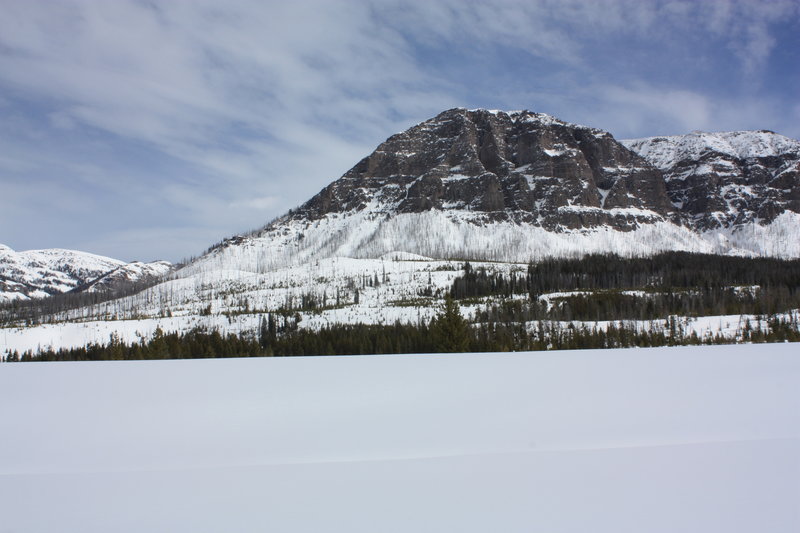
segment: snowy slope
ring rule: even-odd
[[[381,259],[334,258],[262,273],[231,270],[211,270],[188,277],[177,277],[128,297],[77,309],[51,317],[55,323],[0,328],[0,359],[10,353],[86,346],[91,343],[107,343],[112,335],[128,344],[150,340],[158,328],[167,333],[184,333],[196,329],[256,337],[262,319],[268,312],[299,307],[303,298],[314,298],[319,309],[299,311],[300,327],[315,330],[335,324],[392,324],[396,322],[415,324],[421,320],[428,321],[436,315],[455,278],[463,273],[461,262],[436,261],[420,257],[389,254]],[[733,341],[741,341],[746,327],[768,331],[769,327],[764,316],[737,316],[676,317],[685,336],[696,334],[699,339],[722,337]],[[484,268],[490,273],[524,276],[527,264],[472,262],[473,268]],[[488,297],[461,303],[461,314],[473,321],[478,313],[498,303],[496,299]],[[657,331],[669,335],[669,329],[664,321],[625,321],[631,327],[641,331]],[[595,328],[604,329],[619,322],[594,321],[584,322],[561,323],[561,327]],[[545,304],[563,293],[540,295]],[[800,309],[782,317],[792,322]],[[530,331],[535,332],[538,322],[528,324]],[[514,298],[527,298],[523,293]]]
[[[5,530],[33,533],[55,531],[108,532],[330,531],[404,533],[411,531],[505,532],[692,533],[795,533],[800,527],[797,502],[800,486],[800,362],[797,344],[511,354],[264,359],[0,365],[0,386],[9,407],[0,410],[0,512]]]
[[[52,294],[67,292],[74,289],[78,286],[121,266],[126,263],[114,259],[78,251],[58,249],[36,250],[17,252],[6,246],[0,245],[0,278],[6,283],[0,294],[0,298],[8,299],[46,296]]]
[[[800,158],[800,141],[767,131],[700,132],[696,131],[685,135],[654,137],[620,140],[622,144],[642,156],[649,162],[662,170],[669,170],[678,162],[689,159],[697,161],[710,152],[739,159],[748,159],[784,156],[788,154],[796,154]]]
[[[800,257],[800,239],[792,238],[800,229],[800,214],[789,212],[783,214],[767,225],[752,224],[699,233],[671,222],[656,214],[633,208],[612,210],[615,216],[629,219],[636,229],[621,231],[606,227],[553,231],[523,223],[479,220],[471,214],[454,210],[399,214],[390,216],[366,209],[349,215],[329,214],[316,221],[287,220],[267,229],[259,235],[237,239],[236,243],[218,247],[177,273],[181,277],[210,271],[231,269],[259,273],[333,257],[378,258],[388,253],[407,253],[441,259],[462,259],[513,262],[527,262],[547,257],[575,257],[590,253],[614,253],[624,256],[645,256],[668,250],[737,255],[766,255],[789,258]],[[636,222],[647,216],[651,223]],[[579,210],[591,215],[593,208]]]
[[[39,298],[80,289],[88,285],[94,286],[98,289],[105,285],[99,278],[117,281],[134,281],[152,276],[160,276],[167,273],[171,268],[170,264],[163,261],[145,264],[139,262],[129,263],[106,257],[74,250],[56,249],[34,250],[17,252],[6,246],[0,244],[0,302],[18,299]]]
[[[85,285],[80,289],[89,292],[101,291],[114,288],[127,283],[131,283],[153,279],[162,277],[169,273],[173,268],[172,264],[166,261],[157,261],[149,263],[144,263],[137,261],[124,264],[96,278]]]

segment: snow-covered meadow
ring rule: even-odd
[[[775,344],[572,352],[81,363],[0,364],[0,518],[0,530],[12,532],[216,532],[220,531],[503,532],[796,532],[800,521],[800,344]]]

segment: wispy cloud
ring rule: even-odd
[[[615,118],[607,117],[609,123],[613,122],[631,132],[648,129],[654,132],[655,124],[660,124],[662,128],[669,130],[686,131],[707,129],[711,123],[711,104],[706,96],[689,91],[677,90],[665,90],[646,85],[640,85],[635,87],[623,87],[613,86],[601,88],[598,92],[608,106],[613,107]]]
[[[253,228],[303,200],[340,175],[389,135],[454,105],[536,109],[634,136],[692,129],[767,127],[790,130],[797,121],[784,111],[798,104],[795,97],[759,93],[758,82],[783,37],[774,28],[800,20],[800,9],[794,0],[755,3],[749,0],[688,1],[478,0],[303,1],[266,4],[257,0],[148,2],[141,0],[90,1],[68,0],[57,2],[5,2],[0,25],[0,177],[4,182],[54,184],[29,201],[37,216],[55,220],[66,198],[86,212],[72,221],[64,242],[106,244],[115,238],[134,257],[147,258],[150,244],[141,235],[167,235],[172,227],[180,239],[163,238],[175,245],[172,259],[206,248],[204,231],[213,236]],[[0,213],[0,239],[22,249],[36,234]],[[102,239],[76,239],[75,234],[94,232],[103,218],[115,221]],[[0,211],[11,212],[11,194],[1,194]],[[743,111],[736,116],[719,102]],[[78,197],[60,194],[70,188]]]

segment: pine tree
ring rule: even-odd
[[[261,347],[264,348],[268,346],[270,338],[269,332],[269,328],[268,323],[266,318],[262,315],[260,323],[259,334],[259,342]]]
[[[468,351],[470,342],[471,332],[469,327],[466,321],[461,314],[459,306],[452,297],[448,295],[440,313],[433,321],[431,326],[434,344],[436,351],[441,352],[463,352]]]

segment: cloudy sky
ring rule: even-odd
[[[179,259],[196,254],[226,236],[256,228],[309,198],[391,135],[451,107],[529,109],[608,130],[618,138],[684,133],[694,130],[768,129],[800,139],[800,1],[761,1],[387,0],[270,2],[261,0],[82,0],[0,0],[0,242],[18,250],[56,247],[78,249],[127,260]]]

